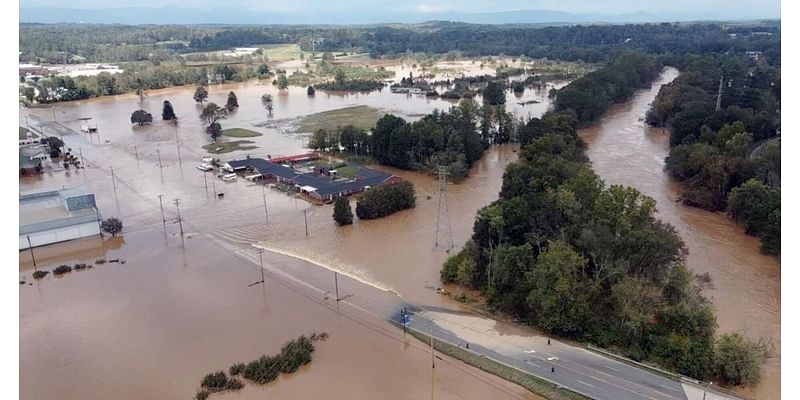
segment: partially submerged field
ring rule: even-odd
[[[314,132],[320,129],[329,130],[333,130],[347,125],[351,125],[361,129],[368,130],[374,128],[377,122],[386,113],[378,109],[364,105],[360,105],[312,114],[306,116],[301,119],[296,132],[309,133]]]

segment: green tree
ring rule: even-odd
[[[528,295],[527,300],[538,326],[548,331],[555,332],[571,336],[577,336],[584,332],[590,311],[588,291],[589,283],[584,279],[582,271],[586,264],[586,260],[566,243],[559,241],[549,243],[546,250],[538,257],[534,266],[528,277],[529,284],[532,288]]]
[[[41,143],[47,145],[49,149],[50,155],[52,157],[57,157],[61,154],[61,149],[64,145],[63,141],[57,137],[53,136],[49,136],[41,140]]]
[[[308,86],[307,89],[307,95],[310,96],[314,96],[316,91],[314,87],[312,86]]]
[[[222,129],[221,125],[217,122],[212,122],[206,129],[207,134],[211,137],[212,140],[216,143],[217,139],[222,135]]]
[[[489,81],[486,86],[483,90],[482,94],[484,103],[491,105],[500,105],[505,104],[506,100],[505,92],[505,88],[503,84],[499,82],[495,81]]]
[[[177,116],[175,115],[173,107],[169,101],[165,100],[163,103],[162,114],[162,119],[165,120],[176,120]]]
[[[739,333],[729,333],[721,336],[716,342],[713,369],[714,374],[722,379],[726,384],[735,385],[751,385],[758,382],[760,366],[766,357],[766,352],[756,344],[751,342]]]
[[[232,111],[238,108],[239,107],[238,100],[236,94],[232,91],[230,91],[227,97],[227,101],[225,107],[228,112]]]
[[[200,118],[207,126],[206,130],[216,144],[217,138],[222,134],[222,128],[218,121],[226,118],[226,110],[211,102],[205,106],[201,113]]]
[[[152,123],[153,119],[152,115],[144,110],[139,109],[133,112],[130,118],[131,122],[140,126],[147,124]]]
[[[102,231],[109,234],[113,237],[122,232],[123,226],[122,221],[114,217],[110,217],[110,218],[103,220],[100,227]]]
[[[287,78],[285,74],[279,74],[277,80],[277,85],[279,89],[280,90],[284,90],[288,88],[289,83]]]
[[[194,101],[202,105],[207,99],[208,97],[208,93],[205,87],[206,86],[198,86],[193,96]]]
[[[339,226],[352,224],[353,220],[353,214],[350,206],[349,201],[346,197],[337,197],[334,204],[333,218],[337,225]]]

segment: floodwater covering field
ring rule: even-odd
[[[381,219],[336,228],[332,220],[332,206],[312,206],[297,198],[242,180],[229,184],[193,168],[206,153],[201,147],[208,143],[192,99],[193,87],[151,91],[143,102],[131,94],[55,106],[56,120],[78,131],[85,117],[100,128],[100,135],[65,135],[66,145],[82,152],[89,167],[20,180],[20,192],[79,186],[95,192],[103,216],[118,216],[125,222],[124,245],[117,238],[65,256],[51,249],[41,249],[40,263],[85,262],[108,252],[130,259],[125,265],[110,265],[20,287],[21,379],[24,398],[48,398],[57,393],[66,398],[101,397],[189,397],[205,373],[276,351],[280,344],[302,333],[327,330],[332,339],[319,344],[313,363],[302,372],[260,389],[250,385],[238,396],[366,398],[375,393],[399,393],[408,398],[495,398],[529,396],[524,390],[473,369],[437,368],[433,389],[425,354],[405,344],[325,308],[333,288],[331,272],[318,268],[309,273],[307,260],[340,273],[351,314],[364,316],[360,309],[381,310],[370,321],[385,333],[398,331],[382,322],[399,300],[457,310],[461,304],[437,293],[440,266],[447,256],[446,248],[434,248],[438,203],[438,181],[431,175],[380,167],[415,183],[418,207]],[[745,235],[723,216],[675,204],[676,187],[662,170],[668,147],[665,133],[645,127],[641,120],[660,85],[674,78],[678,72],[668,69],[655,86],[609,112],[597,125],[583,131],[595,170],[609,183],[632,185],[657,200],[660,217],[676,226],[690,249],[689,264],[696,273],[710,272],[716,287],[707,293],[715,303],[721,332],[742,329],[751,337],[772,337],[777,357],[769,360],[754,395],[760,398],[779,398],[780,368],[780,269],[774,259],[759,254],[757,240]],[[305,151],[309,132],[295,133],[300,116],[361,105],[413,119],[455,103],[421,96],[393,94],[387,89],[367,94],[318,94],[310,98],[301,87],[280,94],[270,83],[250,82],[209,87],[210,100],[222,105],[229,90],[235,90],[241,107],[222,122],[223,128],[246,128],[264,135],[250,138],[259,149],[227,154],[222,158],[287,155]],[[470,237],[476,211],[497,198],[506,165],[516,160],[517,146],[501,145],[489,148],[464,181],[447,185],[448,213],[456,251]],[[547,91],[527,90],[520,100],[508,92],[509,108],[517,116],[539,116],[548,109]],[[246,286],[259,278],[254,244],[272,251],[262,253],[266,269],[316,293],[312,299],[268,278],[266,288]],[[158,121],[151,126],[135,128],[127,120],[134,109],[145,108],[158,119],[164,99],[171,101],[180,120],[176,126]],[[174,222],[178,210],[172,199],[178,199],[188,242],[182,251]],[[20,110],[21,125],[27,113],[52,120],[52,109]],[[264,92],[274,95],[274,110],[270,117],[259,100]],[[29,256],[20,252],[21,275],[31,275]],[[460,66],[472,74],[490,73],[469,62]],[[159,194],[165,211],[166,228],[162,228]],[[412,67],[389,66],[398,70],[397,80]],[[38,384],[45,377],[59,376],[51,385]],[[512,329],[498,322],[493,329],[501,333]],[[357,281],[368,283],[370,290],[358,289]],[[516,103],[530,100],[540,101],[523,106]]]
[[[130,94],[59,105],[52,109],[20,109],[20,123],[53,119],[78,132],[82,124],[98,125],[100,135],[64,134],[65,145],[84,158],[86,169],[54,170],[39,177],[19,178],[22,193],[78,186],[95,193],[101,214],[122,218],[125,228],[122,238],[88,239],[35,250],[38,268],[120,257],[126,264],[108,263],[39,281],[31,279],[33,268],[29,252],[20,252],[20,307],[21,385],[23,398],[187,398],[193,395],[203,375],[264,354],[274,354],[282,343],[301,334],[326,331],[332,338],[319,344],[312,363],[298,373],[263,387],[249,385],[238,394],[215,395],[221,398],[296,397],[374,398],[375,393],[391,393],[407,398],[537,398],[522,388],[447,358],[431,373],[429,351],[384,321],[402,302],[395,292],[408,291],[410,299],[439,299],[433,290],[445,251],[431,252],[432,235],[420,235],[407,251],[425,255],[410,274],[403,274],[403,264],[343,267],[338,281],[344,302],[333,301],[333,273],[298,259],[267,251],[261,256],[268,274],[266,286],[247,286],[259,279],[257,238],[279,235],[312,254],[325,255],[329,248],[314,250],[315,240],[353,243],[365,236],[341,237],[347,231],[334,229],[330,206],[312,206],[302,200],[241,180],[229,184],[194,168],[206,154],[200,147],[208,143],[191,96],[195,88],[176,88],[150,92],[143,102]],[[305,96],[305,89],[293,88],[281,95],[271,85],[252,82],[210,87],[211,100],[221,103],[229,90],[236,90],[241,108],[223,121],[223,128],[245,128],[264,134],[251,138],[260,149],[246,153],[255,156],[294,154],[303,151],[308,136],[294,133],[296,117],[361,104],[413,119],[454,103],[383,92],[367,94]],[[504,166],[516,157],[511,146],[493,148],[473,170],[475,177],[453,187],[450,211],[456,236],[467,237],[475,210],[495,198]],[[431,176],[397,171],[418,185],[420,206],[415,214],[403,213],[371,225],[370,235],[412,227],[407,217],[431,232]],[[181,119],[177,125],[156,121],[152,126],[132,127],[128,120],[132,109],[145,108],[158,119],[163,100],[170,100]],[[259,100],[266,91],[274,95],[274,114],[270,119]],[[179,206],[186,238],[182,248],[176,222]],[[303,227],[303,209],[308,217],[311,236],[296,235]],[[524,107],[539,115],[548,107],[546,101]],[[531,99],[547,99],[545,90],[525,93]],[[266,128],[256,125],[281,118],[287,120]],[[471,202],[460,207],[458,192]],[[341,252],[359,258],[355,249]],[[252,240],[240,230],[256,232]],[[394,243],[394,253],[402,248],[402,243]],[[244,151],[229,156],[245,157]]]

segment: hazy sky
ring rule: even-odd
[[[178,5],[189,8],[209,9],[222,6],[285,13],[315,13],[335,9],[339,11],[348,10],[357,10],[367,8],[371,11],[384,11],[388,13],[395,11],[427,13],[461,11],[468,12],[503,11],[525,9],[542,9],[581,13],[617,14],[644,11],[652,13],[707,13],[722,14],[747,18],[755,12],[761,15],[780,16],[780,0],[678,0],[656,1],[616,0],[603,1],[593,0],[415,0],[406,1],[386,0],[304,0],[282,1],[247,0],[230,0],[222,2],[218,0],[151,0],[144,2],[140,0],[71,0],[67,2],[60,0],[20,0],[20,7],[58,7],[81,8],[142,7],[156,7],[170,5]]]

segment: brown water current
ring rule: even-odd
[[[767,361],[762,369],[761,382],[755,388],[742,392],[761,399],[780,398],[780,278],[780,266],[775,258],[761,254],[759,240],[744,233],[742,229],[724,215],[686,206],[676,200],[679,196],[679,186],[664,170],[664,161],[669,152],[669,136],[665,130],[648,127],[642,120],[662,84],[669,83],[679,75],[677,70],[668,67],[650,89],[637,92],[633,100],[613,107],[598,123],[580,132],[581,137],[588,143],[588,154],[594,170],[609,184],[619,184],[633,187],[657,201],[658,217],[674,225],[683,239],[689,251],[687,263],[696,274],[709,273],[713,280],[713,287],[704,293],[713,301],[719,326],[718,333],[738,331],[755,340],[762,338],[771,340],[775,350],[774,356]]]

